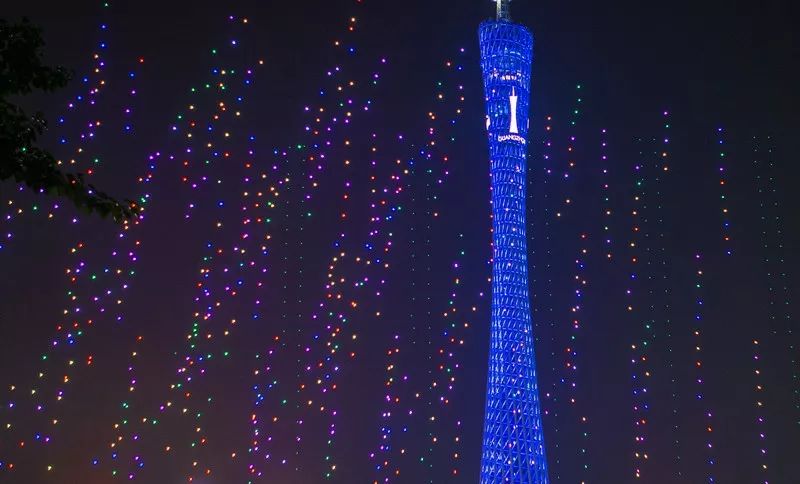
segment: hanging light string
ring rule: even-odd
[[[552,187],[558,182],[553,157],[553,116],[547,115],[544,119],[544,134],[542,145],[541,179],[542,183],[542,214],[534,216],[535,203],[527,204],[528,213],[527,215],[528,231],[537,243],[531,245],[532,254],[531,259],[532,268],[531,273],[532,313],[536,346],[541,347],[539,340],[544,332],[544,325],[549,326],[548,331],[552,336],[555,332],[552,269],[552,221],[554,217],[552,210],[551,192],[555,193]],[[554,386],[542,393],[542,414],[547,417],[552,416],[555,395]],[[528,177],[529,193],[534,193],[535,176]],[[537,253],[537,247],[544,247],[544,253]],[[556,361],[555,354],[551,353],[552,363]],[[556,372],[554,365],[551,369],[554,376]],[[543,382],[539,383],[544,388]],[[541,223],[542,227],[537,226]]]
[[[778,189],[778,176],[774,154],[774,143],[771,136],[767,136],[766,158],[764,167],[766,182],[763,187],[761,207],[762,213],[761,217],[764,254],[764,263],[767,275],[770,298],[770,315],[775,333],[783,333],[784,336],[778,336],[779,344],[785,346],[788,356],[792,381],[791,386],[794,410],[793,425],[800,425],[800,369],[798,361],[797,339],[792,321],[791,306],[790,276],[786,259],[785,232],[783,219],[782,198]]]
[[[755,174],[755,183],[758,195],[758,200],[762,225],[761,236],[761,243],[764,255],[762,261],[766,269],[768,296],[767,320],[765,325],[756,325],[756,335],[752,340],[753,382],[755,393],[754,409],[755,413],[755,422],[758,451],[757,463],[759,468],[760,482],[768,484],[770,480],[770,469],[768,465],[768,452],[767,447],[768,437],[766,431],[766,406],[765,402],[766,388],[764,381],[763,371],[764,365],[763,361],[765,338],[767,328],[774,335],[776,331],[774,324],[776,313],[774,302],[774,279],[770,270],[770,246],[767,229],[768,224],[766,212],[768,183],[765,185],[763,170],[769,159],[768,149],[763,148],[764,143],[753,137],[753,163]]]
[[[701,409],[703,416],[704,459],[707,465],[705,481],[714,484],[715,454],[713,442],[714,422],[714,413],[711,409],[705,393],[706,379],[702,355],[705,328],[704,319],[704,299],[705,289],[704,278],[706,274],[703,269],[703,259],[701,254],[698,250],[693,257],[693,269],[694,273],[693,290],[695,301],[695,307],[694,322],[692,330],[694,348],[693,349],[695,377],[695,400]]]
[[[670,277],[670,257],[668,253],[668,236],[665,218],[669,212],[665,209],[666,198],[664,194],[669,188],[671,154],[670,150],[671,136],[671,124],[669,112],[665,110],[662,114],[661,135],[654,155],[655,161],[653,176],[655,194],[653,198],[655,207],[654,213],[656,237],[647,250],[655,253],[651,259],[656,268],[647,276],[651,282],[649,290],[653,329],[653,340],[657,338],[657,328],[662,328],[664,335],[663,342],[665,370],[669,378],[669,387],[672,409],[672,433],[673,439],[675,479],[684,479],[681,451],[682,447],[680,439],[681,433],[680,429],[681,417],[679,411],[679,388],[673,352],[672,291]]]
[[[640,306],[646,286],[641,279],[643,271],[642,262],[646,265],[649,258],[645,248],[645,242],[650,236],[648,230],[651,204],[650,195],[651,170],[656,168],[645,161],[648,156],[644,150],[644,141],[639,137],[638,142],[642,148],[639,152],[641,161],[634,164],[633,169],[634,181],[630,230],[627,239],[629,265],[628,274],[628,282],[625,292],[625,307],[632,327],[641,326],[641,333],[638,340],[631,344],[632,356],[631,360],[632,368],[634,435],[633,443],[634,477],[638,479],[643,477],[645,468],[650,458],[648,423],[650,412],[650,401],[649,390],[651,385],[652,365],[650,358],[650,348],[654,335],[654,328],[646,308]]]
[[[585,225],[578,231],[575,256],[573,260],[574,268],[572,301],[569,309],[569,338],[564,349],[564,381],[566,401],[578,425],[578,460],[583,482],[588,478],[589,466],[589,453],[588,448],[589,440],[588,417],[586,413],[586,406],[582,399],[578,381],[580,375],[578,362],[580,358],[578,350],[582,343],[580,339],[582,323],[583,298],[588,287],[586,264],[589,259],[592,240],[589,229]],[[578,176],[587,173],[589,167],[579,166],[580,156],[577,138],[577,121],[582,113],[581,108],[583,100],[582,87],[579,83],[576,87],[577,95],[572,113],[571,128],[573,133],[570,137],[568,168],[564,179],[571,179],[570,188],[578,184]],[[584,208],[575,206],[576,194],[573,187],[564,199],[564,214],[570,212],[573,217],[578,216],[582,218],[586,212]]]

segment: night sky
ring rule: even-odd
[[[4,17],[28,17],[44,29],[47,62],[68,66],[76,73],[67,89],[19,101],[46,113],[51,126],[43,142],[71,170],[90,172],[88,179],[114,196],[144,201],[144,217],[123,227],[76,211],[69,203],[0,182],[0,482],[103,482],[434,483],[478,482],[490,311],[490,217],[488,168],[476,26],[495,12],[490,1],[449,2],[354,0],[290,2],[62,2],[31,0],[5,5]],[[535,37],[528,172],[530,273],[540,395],[551,482],[572,483],[800,483],[800,371],[794,298],[798,292],[798,167],[798,4],[788,1],[614,2],[514,0],[512,18],[530,27]]]

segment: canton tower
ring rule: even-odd
[[[526,161],[533,37],[526,27],[510,22],[509,0],[497,0],[497,19],[482,22],[479,29],[480,50],[487,116],[486,121],[489,143],[493,237],[492,302],[488,377],[480,480],[481,484],[547,484],[548,480],[536,373],[528,283],[526,231]]]

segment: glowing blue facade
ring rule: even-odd
[[[526,162],[530,84],[533,38],[529,30],[502,17],[498,1],[498,20],[482,22],[479,31],[481,57],[486,103],[489,144],[493,230],[493,257],[491,339],[480,482],[484,484],[510,483],[521,484],[544,484],[548,482],[535,363],[527,271],[526,216]]]

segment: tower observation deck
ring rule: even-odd
[[[493,235],[492,296],[489,363],[480,480],[481,484],[548,484],[548,479],[534,351],[534,343],[528,284],[526,225],[526,166],[533,37],[526,27],[510,22],[509,0],[497,0],[497,19],[485,21],[479,26],[479,38],[486,107],[486,121],[489,149]]]

